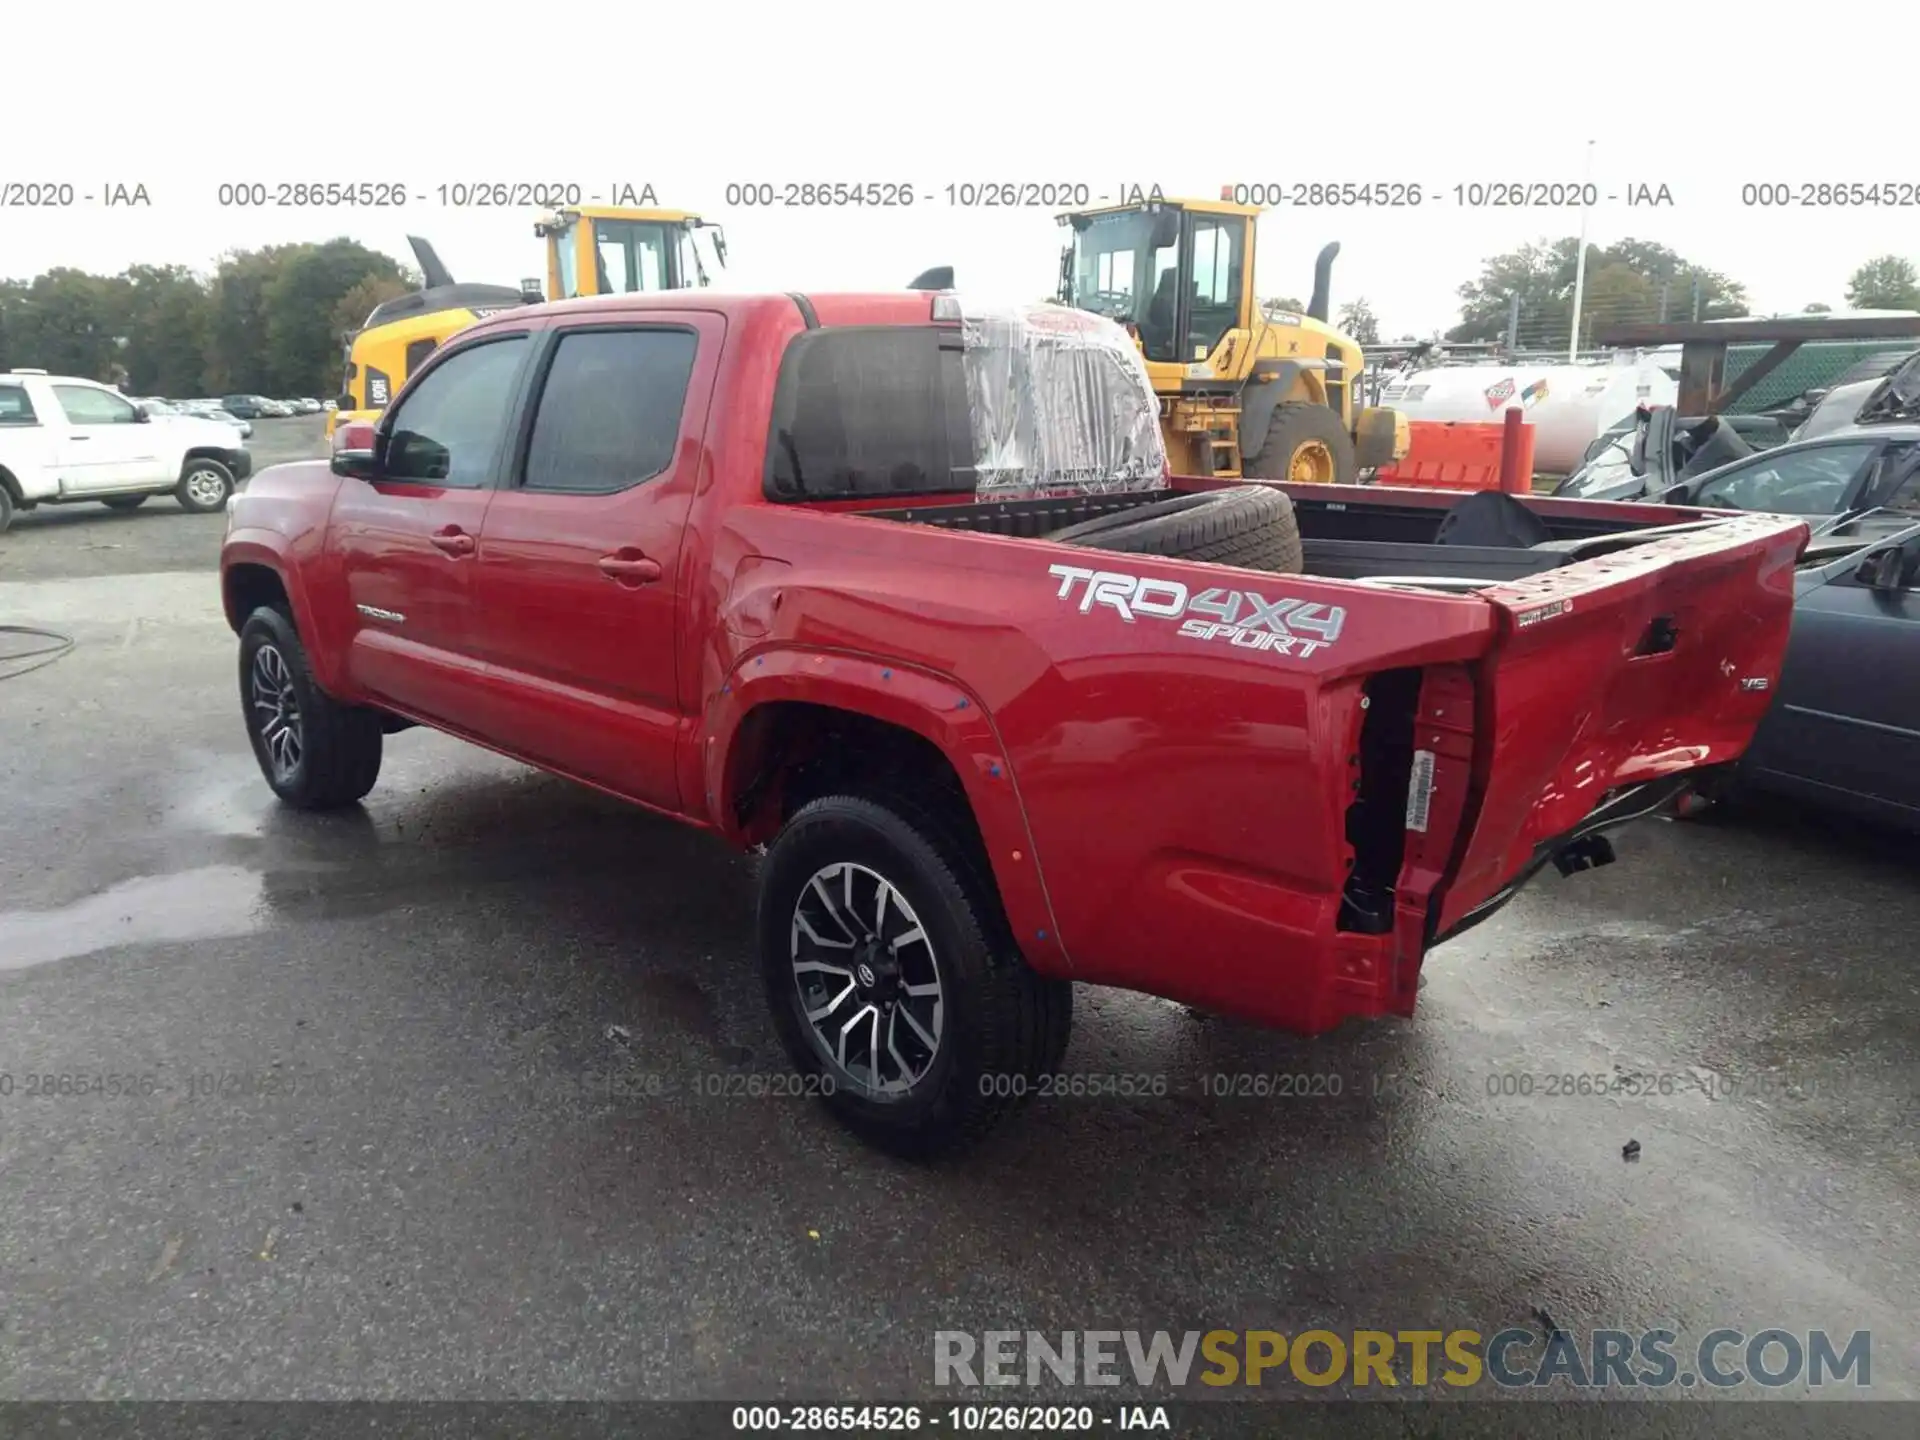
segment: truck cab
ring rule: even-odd
[[[1406,425],[1387,410],[1369,409],[1360,402],[1364,357],[1359,344],[1327,322],[1330,273],[1338,245],[1322,250],[1307,314],[1262,311],[1254,289],[1258,207],[1221,200],[1150,198],[1141,202],[1069,212],[1058,217],[1072,236],[1061,257],[1059,301],[1123,323],[1135,334],[1160,405],[1171,463],[1179,473],[1349,484],[1359,469],[1385,464],[1407,453]]]
[[[190,512],[207,513],[222,510],[235,488],[251,471],[251,457],[231,426],[198,416],[152,413],[110,386],[82,377],[52,375],[38,368],[0,372],[0,533],[8,528],[15,513],[47,504],[98,502],[114,509],[135,509],[153,494],[170,493]]]
[[[581,206],[551,211],[536,222],[535,233],[547,243],[547,296],[556,299],[705,287],[726,262],[724,231],[689,211]],[[701,254],[704,239],[712,264]]]
[[[424,288],[378,305],[359,330],[347,338],[343,390],[324,427],[330,439],[344,423],[375,420],[410,377],[447,339],[482,319],[529,302],[704,287],[726,262],[724,231],[690,211],[584,206],[545,212],[535,224],[535,235],[545,242],[546,292],[542,295],[539,279],[524,279],[518,287],[457,281],[423,237],[408,237],[424,279]]]

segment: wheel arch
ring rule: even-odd
[[[795,651],[773,651],[746,657],[712,699],[698,778],[713,826],[735,844],[749,846],[766,842],[799,804],[833,789],[908,789],[946,803],[960,840],[977,846],[1016,946],[1037,972],[1061,975],[1069,970],[1010,760],[989,715],[975,697],[948,677],[860,658]]]
[[[245,532],[236,532],[223,547],[221,582],[223,611],[230,629],[238,636],[252,611],[262,605],[278,605],[285,609],[303,640],[311,673],[322,687],[337,696],[346,693],[340,683],[340,659],[329,637],[320,635],[307,588],[298,566],[288,565],[277,548],[267,541],[249,537]]]
[[[1263,447],[1276,409],[1280,404],[1294,402],[1326,405],[1328,397],[1323,373],[1324,361],[1285,360],[1257,362],[1251,377],[1242,390],[1239,427],[1240,451],[1243,457],[1258,455]]]

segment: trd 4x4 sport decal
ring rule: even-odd
[[[1229,644],[1244,649],[1305,658],[1338,640],[1345,622],[1345,609],[1283,597],[1272,601],[1254,591],[1211,588],[1194,595],[1180,582],[1055,564],[1048,571],[1060,580],[1059,599],[1078,599],[1078,612],[1088,614],[1096,604],[1112,609],[1131,625],[1140,616],[1182,621],[1177,632],[1184,637]]]

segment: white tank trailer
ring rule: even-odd
[[[1506,409],[1518,405],[1534,431],[1534,469],[1537,474],[1566,475],[1578,468],[1592,442],[1643,404],[1675,404],[1678,384],[1666,370],[1648,359],[1636,364],[1534,366],[1503,364],[1444,366],[1397,375],[1382,391],[1379,403],[1401,412],[1410,422],[1461,422],[1502,423]]]

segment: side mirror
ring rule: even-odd
[[[1681,504],[1688,500],[1690,487],[1684,483],[1670,486],[1661,497],[1662,503],[1669,504]]]
[[[151,415],[146,406],[136,404],[133,408],[134,412],[135,423],[145,424],[151,422]]]
[[[363,422],[349,422],[336,429],[330,463],[331,471],[337,475],[366,479],[374,478],[379,472],[376,426]]]
[[[1180,232],[1180,212],[1171,210],[1163,210],[1155,213],[1151,234],[1152,249],[1161,249],[1174,245],[1178,240]]]
[[[1906,558],[1901,548],[1896,546],[1875,551],[1862,560],[1856,572],[1856,578],[1877,593],[1889,594],[1901,591]]]

